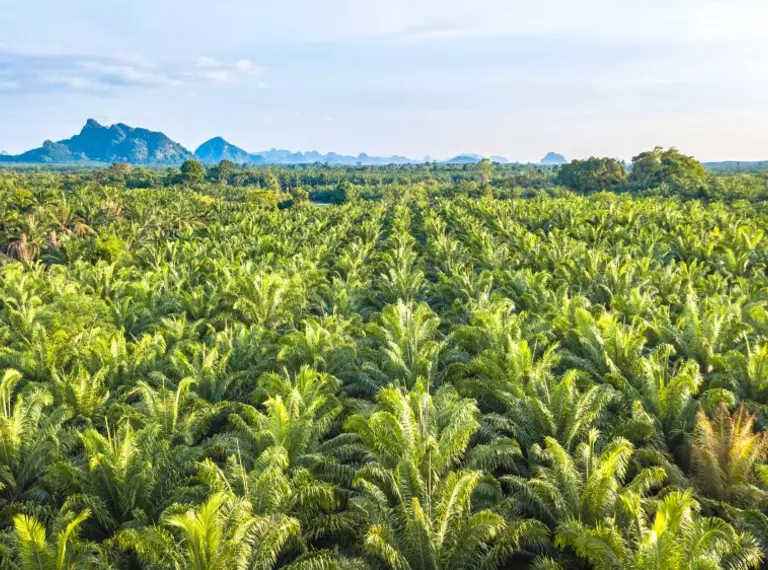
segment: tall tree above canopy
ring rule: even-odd
[[[668,184],[674,188],[690,190],[702,186],[707,176],[704,167],[693,157],[681,154],[676,148],[672,147],[666,150],[661,147],[656,147],[652,150],[641,153],[632,159],[632,167],[629,177],[629,181],[638,187],[646,189]]]
[[[180,167],[182,178],[184,182],[189,183],[202,182],[206,173],[205,167],[199,162],[195,160],[187,160]]]
[[[586,160],[574,160],[560,168],[557,178],[558,183],[579,192],[584,192],[588,193],[615,189],[625,181],[627,175],[625,168],[618,160],[611,158],[600,158],[592,157]]]

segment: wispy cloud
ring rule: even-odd
[[[233,62],[222,62],[209,57],[201,57],[196,60],[182,61],[148,62],[138,57],[107,56],[70,54],[0,52],[0,93],[26,93],[61,91],[87,91],[97,93],[108,93],[127,88],[150,88],[192,86],[204,82],[227,83],[239,83],[264,74],[264,68],[244,59]]]
[[[99,84],[108,87],[124,85],[148,86],[150,87],[180,85],[184,83],[167,70],[143,68],[129,63],[121,62],[84,61],[79,63],[80,68]]]
[[[426,42],[451,41],[465,39],[469,39],[479,36],[475,30],[460,28],[445,28],[419,27],[409,29],[401,33],[391,35],[388,39],[395,43],[410,44],[416,44]]]
[[[215,82],[228,83],[237,81],[250,76],[261,76],[265,71],[263,67],[254,65],[250,60],[244,59],[239,60],[233,64],[225,63],[210,57],[205,56],[203,57],[198,57],[194,65],[194,69],[181,72],[182,77],[203,79]]]

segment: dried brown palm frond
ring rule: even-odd
[[[702,409],[697,413],[693,450],[693,465],[700,491],[709,497],[738,504],[754,505],[756,501],[768,500],[768,492],[762,489],[758,485],[755,469],[768,455],[768,433],[754,433],[755,416],[750,414],[741,405],[731,416],[726,405],[722,402],[710,419]]]
[[[73,225],[72,232],[74,234],[81,238],[86,236],[95,234],[95,231],[88,225],[82,221],[78,221]]]
[[[23,262],[32,262],[35,258],[38,252],[38,247],[32,242],[28,238],[26,234],[22,234],[22,236],[16,241],[10,244],[7,249],[7,255],[11,258]]]
[[[123,216],[123,206],[117,202],[109,198],[104,202],[104,206],[107,211],[107,215],[112,219],[118,221],[122,220]]]
[[[58,239],[56,230],[51,230],[49,234],[48,242],[47,244],[49,249],[57,251],[61,249],[62,244]]]

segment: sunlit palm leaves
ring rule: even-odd
[[[662,500],[653,519],[649,520],[642,510],[638,510],[635,527],[626,527],[622,530],[615,526],[602,524],[591,527],[575,519],[569,519],[559,527],[556,537],[556,544],[572,548],[579,556],[587,559],[596,570],[617,570],[630,568],[640,570],[715,568],[732,568],[736,569],[756,567],[763,558],[763,554],[752,535],[738,533],[733,527],[721,519],[696,517],[699,506],[688,491],[684,492],[675,491]]]
[[[479,198],[473,166],[341,169],[307,165],[294,171],[251,171],[247,189],[234,182],[191,189],[157,187],[165,173],[146,171],[147,188],[127,188],[90,175],[0,174],[0,246],[0,302],[0,568],[431,568],[754,568],[768,542],[768,473],[764,432],[768,419],[765,210],[759,203],[710,203],[604,193],[586,198],[546,186],[552,174],[510,166],[496,169],[487,188],[506,199]],[[366,199],[338,207],[277,209],[263,186],[336,188],[348,180]]]
[[[714,412],[714,417],[710,419],[704,411],[699,411],[696,420],[696,430],[694,435],[693,462],[698,483],[702,493],[716,499],[732,502],[737,505],[749,506],[768,499],[768,492],[760,488],[755,470],[765,458],[768,453],[768,441],[764,433],[753,433],[754,419],[742,406],[731,415],[725,405],[721,404]]]

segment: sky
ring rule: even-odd
[[[768,2],[764,0],[285,0],[275,1],[193,0],[27,0],[23,3],[0,0],[0,148],[13,154],[76,134],[90,117],[107,124],[119,122],[162,131],[191,149],[217,135],[251,152],[274,148],[445,158],[462,153],[501,155],[516,161],[537,161],[550,150],[572,158],[607,155],[625,159],[657,145],[673,146],[702,160],[768,160]]]

